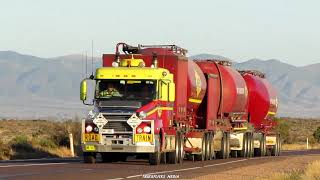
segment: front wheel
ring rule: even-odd
[[[160,145],[160,141],[159,137],[155,139],[155,151],[154,153],[150,153],[149,156],[149,161],[150,165],[159,165],[161,162],[161,158]]]
[[[87,163],[92,164],[96,163],[96,154],[95,153],[91,153],[85,152],[83,153],[83,157],[84,163]]]

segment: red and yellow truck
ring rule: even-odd
[[[154,165],[162,163],[182,163],[184,159],[190,159],[203,161],[218,158],[263,156],[268,153],[272,155],[279,155],[281,143],[279,135],[273,130],[276,124],[273,120],[277,110],[278,102],[276,92],[266,80],[263,74],[256,71],[238,71],[232,68],[230,62],[211,59],[197,60],[191,60],[186,57],[187,50],[174,45],[140,45],[136,47],[123,43],[117,43],[115,54],[104,54],[102,58],[103,62],[102,67],[96,69],[95,76],[81,81],[80,98],[84,103],[94,105],[92,109],[82,123],[82,146],[84,162],[91,163],[96,162],[96,155],[100,152],[103,162],[124,161],[128,155],[135,155],[149,159],[150,164]],[[95,81],[94,99],[89,103],[87,97],[87,84],[89,80]]]

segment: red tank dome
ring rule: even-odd
[[[275,115],[277,111],[278,105],[278,100],[276,91],[274,89],[269,82],[265,79],[264,80],[264,76],[258,75],[256,73],[248,72],[242,72],[242,73],[247,85],[249,93],[249,107],[250,123],[252,123],[255,127],[256,128],[266,128],[264,127],[269,126],[273,123],[271,121]]]

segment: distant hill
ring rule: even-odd
[[[10,117],[17,118],[59,118],[77,116],[82,116],[88,107],[84,106],[79,100],[79,86],[80,82],[84,77],[85,67],[84,58],[80,55],[71,55],[52,58],[43,58],[27,55],[20,54],[12,51],[0,51],[0,114],[0,118],[6,118]],[[279,97],[280,101],[279,112],[279,116],[308,117],[320,117],[320,64],[314,64],[302,67],[298,67],[284,63],[279,60],[268,60],[252,59],[245,62],[239,63],[233,62],[234,67],[241,70],[250,69],[260,70],[265,73],[267,78],[279,92]],[[189,57],[191,59],[206,59],[231,60],[222,56],[207,54],[202,54]],[[94,68],[101,66],[101,58],[94,58]],[[91,72],[91,58],[88,58],[88,67],[89,75]]]
[[[0,51],[0,104],[1,112],[0,117],[17,117],[21,118],[36,117],[61,117],[74,116],[77,114],[82,114],[83,105],[79,100],[79,86],[80,82],[84,77],[85,68],[84,59],[78,55],[73,55],[47,59],[33,56],[25,55],[10,51]],[[94,58],[94,69],[99,66],[101,66],[101,62],[100,58]],[[91,74],[91,58],[88,59],[88,70]]]

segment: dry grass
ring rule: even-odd
[[[319,180],[320,178],[320,161],[316,161],[308,165],[304,173],[301,177],[303,178],[301,179],[315,180]]]
[[[51,149],[47,149],[48,152],[59,157],[71,157],[71,152],[69,148],[67,147],[59,147],[57,148]]]
[[[280,119],[284,121],[285,121],[288,126],[288,132],[287,136],[283,137],[286,144],[306,143],[306,139],[308,138],[309,139],[309,143],[316,143],[316,141],[313,136],[313,134],[318,127],[320,127],[320,120],[318,119],[309,119],[289,118],[278,118]]]
[[[79,152],[80,138],[81,126],[79,120],[60,121],[60,122],[55,121],[37,120],[0,120],[0,159],[12,159],[31,158],[54,157],[70,157],[71,153],[68,147],[69,145],[69,141],[68,134],[71,133],[74,135],[74,142],[76,153],[80,153]]]
[[[273,174],[271,178],[270,176],[270,179],[277,180],[319,180],[320,178],[320,161],[315,161],[308,165],[304,171],[300,170],[294,170],[290,172],[285,173],[287,172],[277,173]]]
[[[282,150],[307,150],[307,148],[306,143],[304,144],[283,144],[282,146]],[[308,149],[320,149],[320,144],[316,143],[317,144],[309,144]]]

